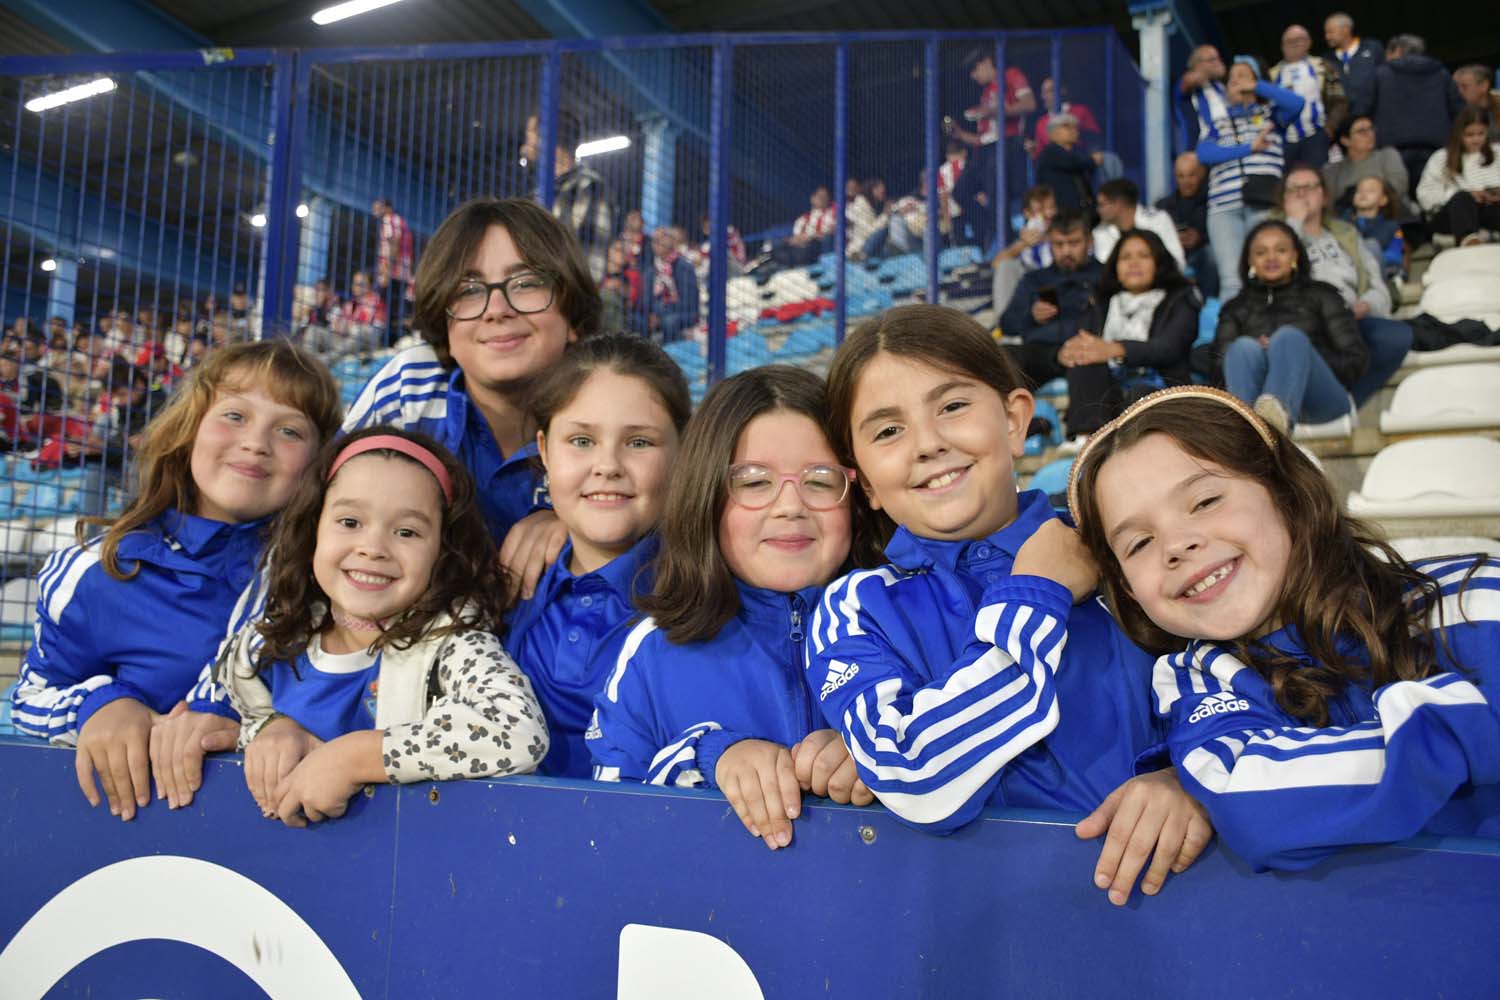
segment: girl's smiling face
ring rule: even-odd
[[[538,433],[538,449],[546,468],[553,507],[567,529],[573,545],[574,572],[592,572],[626,550],[655,526],[662,508],[668,469],[676,452],[678,437],[672,418],[658,395],[642,378],[600,368],[591,373],[570,402],[551,417],[547,431]]]
[[[984,538],[1011,522],[1017,514],[1017,498],[1012,461],[1023,453],[1026,432],[1035,405],[1030,393],[1018,389],[1005,396],[972,376],[940,369],[922,361],[881,351],[871,358],[858,377],[851,408],[852,448],[870,503],[917,536],[943,540]]]
[[[305,413],[272,397],[261,386],[222,385],[198,426],[190,458],[191,473],[197,493],[197,516],[233,524],[253,521],[276,512],[285,506],[320,443],[317,428]]]
[[[1287,233],[1278,228],[1268,228],[1257,234],[1250,247],[1250,265],[1255,277],[1265,284],[1274,285],[1285,283],[1292,278],[1297,261],[1297,250]]]
[[[850,501],[847,496],[835,509],[815,511],[807,506],[794,483],[778,480],[771,504],[757,511],[745,508],[726,495],[718,527],[718,544],[732,575],[750,586],[787,593],[830,582],[849,555],[852,533]],[[811,466],[838,466],[838,460],[822,428],[805,414],[775,409],[753,418],[740,434],[731,463],[735,466],[752,464],[765,467],[775,476],[795,474]]]
[[[1108,458],[1095,476],[1096,499],[1103,531],[1133,597],[1156,626],[1180,637],[1225,640],[1257,637],[1278,628],[1276,610],[1288,570],[1292,546],[1290,534],[1266,487],[1252,480],[1232,475],[1218,465],[1193,457],[1167,434],[1153,433]]]

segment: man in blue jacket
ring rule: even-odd
[[[1103,268],[1092,255],[1088,220],[1080,210],[1060,210],[1051,223],[1048,234],[1053,254],[1053,265],[1025,274],[1001,319],[1001,329],[1006,336],[1020,336],[1024,343],[1011,351],[1027,376],[1036,386],[1067,374],[1058,360],[1058,350],[1076,334],[1091,310]]]
[[[1346,13],[1338,12],[1328,16],[1324,23],[1325,40],[1329,47],[1329,58],[1339,67],[1346,97],[1354,114],[1368,113],[1373,101],[1375,70],[1385,62],[1385,53],[1379,41],[1373,38],[1362,38],[1354,34],[1354,20]]]
[[[1382,144],[1396,147],[1407,169],[1411,196],[1432,152],[1446,145],[1456,116],[1462,111],[1465,102],[1449,72],[1443,64],[1425,53],[1425,41],[1418,36],[1405,34],[1393,37],[1387,45],[1387,62],[1375,72],[1372,114],[1377,136]]]

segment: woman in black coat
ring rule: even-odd
[[[1067,368],[1069,391],[1069,427],[1078,433],[1092,433],[1123,410],[1131,387],[1157,388],[1190,382],[1189,355],[1196,336],[1202,302],[1197,290],[1182,274],[1157,234],[1142,229],[1124,232],[1104,266],[1091,318],[1085,321],[1083,330],[1058,349],[1058,362]]]
[[[1253,405],[1258,413],[1285,432],[1298,420],[1316,423],[1334,420],[1351,409],[1349,389],[1365,371],[1370,355],[1351,311],[1335,287],[1312,279],[1307,253],[1294,231],[1283,222],[1268,220],[1255,227],[1248,236],[1239,266],[1244,289],[1221,309],[1214,347],[1221,360],[1225,387],[1230,393]]]

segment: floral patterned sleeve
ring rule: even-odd
[[[533,771],[547,753],[549,742],[545,719],[528,680],[502,646],[499,638],[489,633],[477,630],[459,633],[445,640],[433,669],[433,686],[438,693],[421,720],[389,727],[382,742],[384,766],[389,780],[394,783],[502,776]]]

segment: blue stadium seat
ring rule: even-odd
[[[1063,438],[1061,420],[1055,405],[1046,399],[1037,399],[1034,417],[1048,420],[1052,426],[1050,433],[1033,435],[1026,439],[1024,450],[1026,455],[1040,455],[1048,449],[1061,443]]]
[[[707,367],[703,352],[703,347],[697,341],[689,339],[676,341],[665,345],[664,350],[678,365],[690,381],[703,373]]]
[[[979,248],[974,246],[958,246],[946,248],[940,251],[938,259],[940,270],[945,273],[960,267],[978,263],[981,258],[981,252]]]
[[[11,723],[11,703],[12,695],[19,681],[14,681],[6,687],[0,695],[0,735],[14,735],[15,731]]]
[[[776,353],[776,360],[780,361],[813,356],[824,349],[832,347],[834,340],[834,326],[830,323],[820,322],[801,326],[789,335]]]
[[[1070,472],[1074,458],[1070,456],[1050,462],[1033,474],[1028,488],[1041,490],[1049,496],[1066,495]]]
[[[726,346],[726,368],[731,374],[771,362],[771,352],[765,337],[757,332],[743,331],[735,337],[730,339]]]
[[[1199,330],[1193,346],[1195,347],[1211,343],[1216,331],[1221,305],[1220,298],[1210,298],[1205,301],[1200,313]]]
[[[1061,397],[1067,395],[1068,390],[1066,380],[1062,378],[1056,378],[1045,383],[1039,387],[1036,393],[1040,403],[1040,397]]]
[[[15,504],[15,511],[18,516],[34,518],[44,518],[55,517],[64,512],[62,487],[56,482],[35,483],[31,490],[23,497],[18,499]]]

